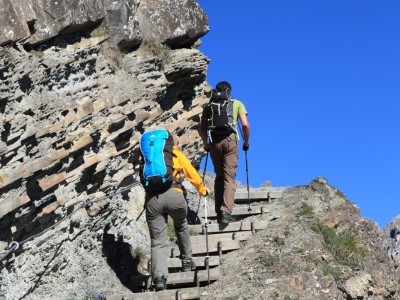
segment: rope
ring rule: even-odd
[[[82,208],[88,207],[92,204],[111,197],[124,192],[131,189],[131,188],[140,184],[140,182],[135,182],[110,195],[106,195],[102,197],[92,200],[88,201],[84,200],[81,200],[73,204],[68,206],[64,206],[64,208],[69,208],[78,205],[71,213],[65,216],[54,224],[43,231],[35,235],[29,237],[20,242],[12,241],[9,246],[3,254],[0,254],[0,262],[4,260],[6,257],[15,252],[19,249],[19,247],[31,240],[42,235],[47,232],[53,229],[61,223],[73,215],[77,211]],[[42,199],[46,199],[54,196],[54,194],[51,194]]]

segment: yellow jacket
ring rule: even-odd
[[[203,183],[201,178],[197,171],[183,153],[179,150],[177,146],[173,145],[173,159],[174,177],[178,179],[181,177],[180,173],[183,172],[187,180],[194,186],[201,196],[206,196],[206,188]],[[176,188],[176,189],[181,191],[181,189]]]

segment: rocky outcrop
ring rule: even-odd
[[[13,42],[23,41],[24,43],[35,44],[43,42],[55,37],[61,33],[66,34],[90,28],[99,23],[106,16],[105,12],[104,5],[102,0],[69,1],[65,0],[50,1],[46,0],[11,0],[2,0],[1,10],[1,26],[0,45],[4,45]]]
[[[361,218],[359,209],[351,202],[347,200],[339,190],[329,185],[325,178],[317,178],[305,186],[283,188],[283,197],[269,205],[267,217],[269,221],[266,229],[258,232],[248,239],[241,249],[223,256],[222,271],[223,277],[213,284],[202,288],[202,296],[206,299],[299,299],[305,300],[326,299],[344,300],[355,299],[400,299],[399,271],[398,265],[386,252],[379,226],[370,220]]]
[[[15,42],[20,42],[26,45],[35,45],[46,48],[46,42],[58,36],[74,33],[88,33],[94,30],[97,35],[108,35],[112,43],[118,45],[122,48],[134,47],[140,44],[142,40],[153,40],[157,43],[162,43],[172,48],[190,47],[200,37],[209,31],[207,18],[197,2],[189,0],[122,0],[116,1],[98,0],[0,0],[0,45],[5,45]]]
[[[400,216],[397,216],[384,228],[383,233],[384,238],[388,253],[394,259],[399,262],[400,262]]]

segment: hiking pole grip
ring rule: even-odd
[[[208,150],[206,157],[205,166],[203,172],[203,177],[202,178],[204,184],[206,169],[208,160],[209,152]]]

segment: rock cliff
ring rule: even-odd
[[[386,247],[389,254],[394,259],[399,262],[400,262],[400,216],[397,216],[384,228],[383,233],[384,238]]]
[[[187,0],[161,1],[150,0],[104,1],[94,0],[20,1],[2,0],[0,7],[0,80],[0,164],[0,250],[2,254],[8,249],[19,249],[14,253],[20,258],[3,261],[1,267],[0,298],[17,299],[24,297],[50,299],[59,295],[59,299],[82,299],[88,290],[98,289],[107,284],[122,288],[128,277],[123,268],[135,262],[115,262],[117,257],[148,242],[147,229],[143,222],[135,222],[143,206],[141,189],[136,188],[138,157],[138,138],[145,128],[161,126],[168,128],[174,135],[177,143],[195,164],[199,163],[202,153],[197,129],[202,106],[208,100],[204,95],[208,59],[197,49],[198,39],[208,31],[207,17],[195,1]],[[59,275],[47,277],[49,271]],[[16,247],[11,241],[20,242]]]

